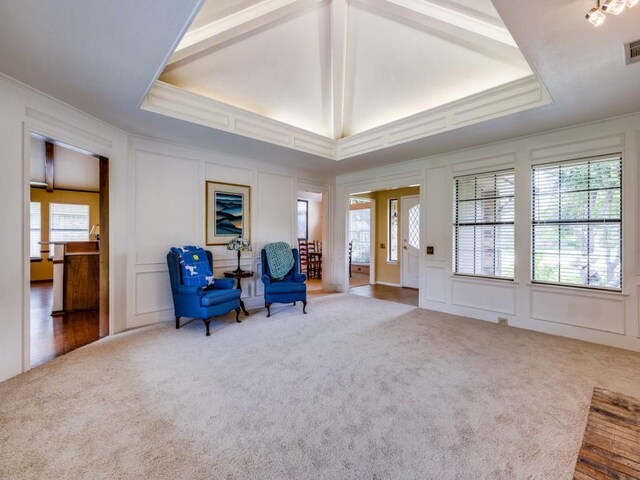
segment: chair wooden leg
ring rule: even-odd
[[[268,313],[267,317],[268,319],[271,315],[270,309],[271,305],[271,303],[269,303],[265,305],[267,309]]]
[[[306,299],[304,302],[303,300],[303,314],[307,314],[306,309],[307,303]]]
[[[175,328],[178,329],[180,328],[180,317],[178,316],[174,317],[176,318]]]
[[[203,319],[204,322],[206,327],[206,336],[210,336],[210,321],[211,321],[208,317],[207,319]]]
[[[240,317],[241,307],[240,309],[239,307],[235,309],[236,315],[236,322],[239,323],[241,322]]]

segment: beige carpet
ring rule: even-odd
[[[0,385],[0,479],[552,479],[571,479],[586,421],[592,388],[596,386],[640,397],[640,355],[604,347],[421,310],[399,304],[345,294],[313,298],[307,316],[300,315],[300,308],[276,307],[271,319],[258,311],[241,324],[234,324],[232,315],[207,339],[201,322],[190,323],[177,332],[169,323],[135,331],[84,347]]]

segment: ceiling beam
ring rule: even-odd
[[[169,66],[212,48],[224,42],[250,32],[273,22],[285,19],[305,11],[314,6],[327,0],[264,0],[256,4],[225,17],[187,32],[167,64]]]
[[[348,0],[333,0],[331,11],[331,55],[332,87],[332,134],[334,139],[339,139],[343,137],[344,133],[344,121],[346,73],[347,39],[347,24]]]
[[[48,141],[45,141],[45,175],[46,191],[50,193],[54,191],[54,144]]]
[[[377,13],[393,20],[412,24],[432,34],[443,37],[452,42],[508,62],[518,63],[523,61],[522,54],[505,25],[498,25],[456,10],[438,5],[427,0],[352,0],[353,2],[372,9]]]
[[[426,16],[444,23],[463,29],[504,44],[517,48],[517,44],[506,27],[471,15],[464,12],[433,3],[428,0],[384,0],[385,2],[414,12],[421,16]]]

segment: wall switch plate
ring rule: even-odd
[[[503,317],[498,317],[498,324],[501,325],[508,325],[508,319]]]
[[[431,255],[435,254],[434,253],[434,246],[427,246],[426,249],[426,254]]]

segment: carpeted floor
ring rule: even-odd
[[[559,479],[571,479],[585,424],[593,386],[640,397],[640,355],[634,353],[417,309],[405,305],[346,294],[314,298],[305,317],[299,307],[277,306],[268,320],[264,312],[255,312],[241,324],[219,322],[211,337],[205,337],[202,322],[193,322],[176,331],[170,323],[141,329],[88,345],[0,385],[0,479]]]

